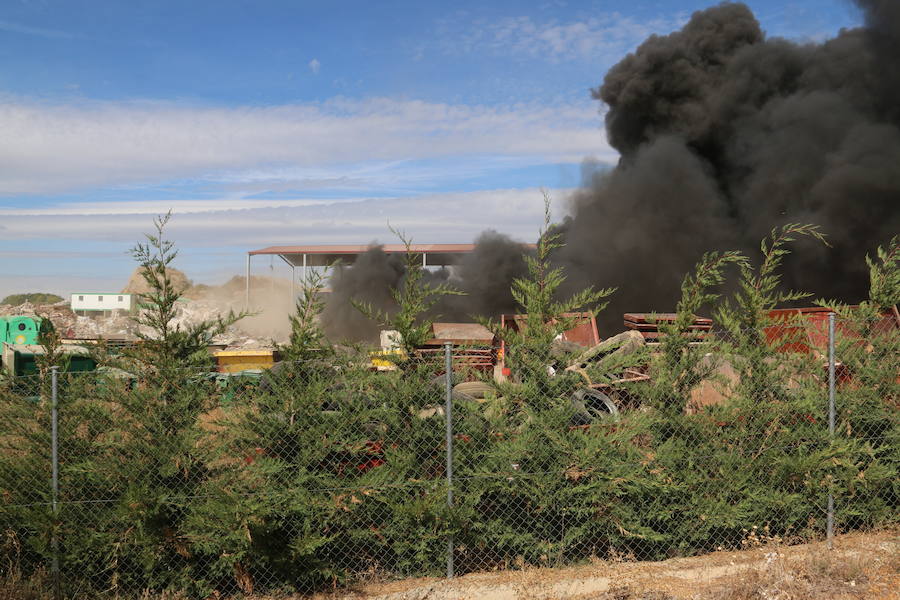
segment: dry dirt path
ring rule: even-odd
[[[789,546],[767,544],[740,551],[720,552],[698,557],[672,559],[659,562],[597,562],[579,567],[470,574],[450,581],[439,579],[416,579],[362,586],[356,590],[320,597],[347,600],[651,600],[760,600],[867,599],[900,600],[900,530],[839,536],[830,552],[824,542]]]

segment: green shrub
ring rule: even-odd
[[[64,299],[57,295],[49,293],[26,293],[22,294],[15,294],[7,296],[0,302],[0,304],[16,306],[23,304],[27,302],[33,304],[55,304],[63,301]]]
[[[879,328],[887,299],[895,298],[896,242],[872,261],[872,297],[857,308],[834,306],[840,320],[837,354],[851,378],[838,387],[836,436],[828,435],[827,385],[821,356],[780,354],[759,335],[773,298],[765,278],[778,276],[773,267],[755,270],[737,253],[708,254],[685,280],[675,323],[656,352],[643,354],[653,379],[629,387],[640,407],[588,426],[573,426],[574,409],[567,396],[578,383],[548,372],[546,347],[568,306],[546,293],[556,277],[540,251],[532,266],[531,287],[518,283],[524,309],[545,316],[508,341],[522,351],[508,356],[518,378],[481,401],[462,399],[454,402],[454,507],[447,507],[443,362],[421,358],[389,371],[372,371],[366,349],[321,348],[311,319],[298,325],[294,358],[249,384],[231,378],[224,389],[202,366],[198,351],[210,329],[190,333],[173,328],[130,359],[131,373],[64,374],[60,378],[60,513],[50,510],[50,405],[45,381],[37,400],[23,399],[10,379],[0,380],[0,523],[5,539],[2,574],[41,575],[50,561],[52,532],[58,535],[66,588],[98,596],[139,597],[143,592],[180,591],[194,598],[282,591],[307,591],[348,584],[361,577],[440,576],[444,571],[449,538],[459,572],[500,567],[572,564],[596,557],[654,559],[738,547],[753,535],[798,542],[823,535],[826,494],[834,493],[839,530],[897,524],[900,513],[900,423],[898,419],[898,331]],[[726,358],[744,375],[723,403],[690,413],[684,409],[693,390]],[[700,305],[717,304],[727,316],[701,347],[676,334],[685,332]],[[729,264],[738,264],[744,296],[725,304],[715,295]],[[763,251],[782,250],[783,229]],[[573,302],[580,306],[601,300],[590,293]]]

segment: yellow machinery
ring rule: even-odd
[[[402,349],[395,349],[391,350],[373,351],[369,353],[370,361],[371,366],[380,371],[393,370],[397,370],[397,363],[407,360],[407,354]]]

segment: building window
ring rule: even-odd
[[[118,302],[121,303],[123,302],[123,296],[118,296]]]
[[[102,302],[103,300],[103,296],[98,296],[98,302]]]
[[[81,294],[78,298],[79,301],[84,301],[84,296],[82,295]]]

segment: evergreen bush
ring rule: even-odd
[[[557,367],[572,356],[547,351],[568,324],[564,312],[599,310],[610,290],[588,291],[564,301],[554,295],[565,274],[552,267],[553,236],[548,217],[527,279],[517,280],[513,290],[527,318],[517,333],[487,322],[506,344],[511,377],[481,400],[459,399],[454,404],[454,507],[447,507],[443,361],[412,356],[396,370],[374,371],[366,348],[333,347],[319,335],[316,285],[298,301],[289,360],[254,383],[221,385],[209,372],[204,348],[210,335],[230,319],[187,330],[171,327],[175,294],[165,282],[165,267],[175,252],[162,235],[166,218],[157,221],[157,232],[136,252],[153,288],[144,318],[158,333],[122,359],[106,361],[128,370],[60,375],[60,512],[50,510],[50,404],[46,376],[38,398],[24,399],[9,378],[0,380],[0,522],[4,535],[4,573],[40,573],[52,558],[52,533],[58,536],[66,589],[124,598],[171,589],[194,598],[325,589],[364,577],[441,576],[450,537],[458,571],[570,564],[595,558],[657,559],[735,547],[760,532],[773,539],[800,542],[823,535],[827,493],[834,493],[839,530],[897,524],[900,511],[899,331],[887,328],[884,316],[900,299],[898,239],[870,259],[871,297],[855,308],[821,301],[838,314],[839,387],[836,435],[830,437],[827,425],[827,373],[822,353],[790,354],[779,351],[785,340],[766,338],[769,310],[787,297],[778,292],[778,262],[791,238],[819,235],[813,227],[788,225],[766,239],[759,268],[739,253],[708,253],[685,279],[676,319],[656,349],[638,354],[652,378],[627,386],[638,407],[587,425],[573,425],[572,391],[584,382]],[[687,411],[690,396],[727,361],[741,374],[721,403]],[[700,344],[685,336],[696,312],[712,304],[718,327]],[[412,331],[423,324],[431,292],[412,290],[403,324]],[[739,293],[726,303],[718,295],[732,264],[739,269]]]

